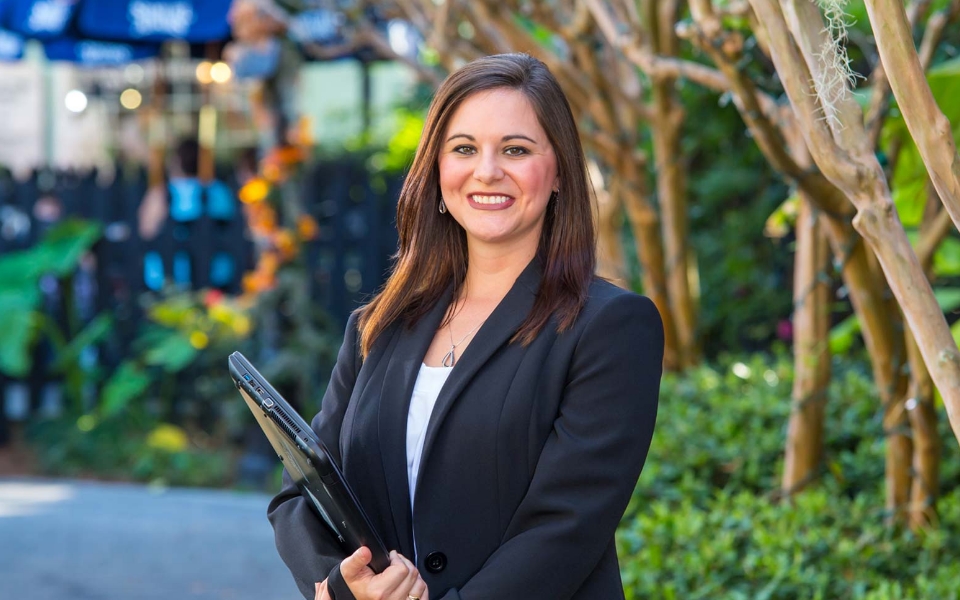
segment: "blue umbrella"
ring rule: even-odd
[[[5,3],[7,7],[6,22],[9,28],[27,38],[43,40],[55,39],[62,36],[69,28],[76,13],[78,5],[78,0],[12,0]]]
[[[5,62],[18,60],[22,58],[24,46],[24,40],[20,35],[0,28],[0,60]]]
[[[131,44],[80,39],[68,37],[62,37],[57,39],[44,42],[44,50],[48,60],[73,62],[83,66],[97,67],[121,65],[158,56],[160,51],[160,44]]]
[[[77,28],[84,37],[122,41],[158,42],[175,39],[196,43],[220,41],[230,37],[230,27],[227,21],[231,0],[88,0],[79,4],[77,19]]]
[[[55,61],[66,61],[88,66],[113,66],[157,56],[159,52],[159,44],[128,44],[80,38],[75,34],[75,23],[81,4],[80,0],[6,0],[0,6],[0,21],[12,30],[5,36],[0,34],[0,56],[22,57],[23,38],[42,40],[46,58]],[[96,4],[100,0],[95,0],[86,4]]]

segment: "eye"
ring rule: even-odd
[[[471,155],[475,153],[475,147],[468,145],[459,145],[454,147],[452,151],[453,153],[467,155]]]
[[[504,149],[504,153],[509,156],[520,156],[524,155],[529,154],[529,151],[525,148],[518,146],[512,146]]]

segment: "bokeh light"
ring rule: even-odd
[[[137,90],[132,88],[128,88],[121,93],[120,98],[120,102],[123,107],[129,110],[134,110],[140,107],[142,100],[142,94]]]
[[[210,71],[210,78],[217,83],[223,84],[229,81],[232,75],[232,72],[229,65],[223,62],[217,62],[212,65]]]
[[[66,108],[70,111],[76,113],[80,113],[84,111],[89,103],[87,97],[81,90],[70,90],[65,96],[64,100]]]
[[[196,77],[199,83],[205,85],[212,82],[211,72],[212,64],[208,61],[201,61],[196,68]]]

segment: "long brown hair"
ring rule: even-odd
[[[554,315],[558,332],[571,328],[584,304],[595,267],[595,233],[585,161],[574,117],[558,82],[541,61],[525,54],[502,54],[476,59],[448,76],[439,87],[430,106],[415,157],[400,194],[397,209],[399,246],[392,272],[381,291],[359,312],[360,348],[365,357],[380,334],[399,318],[411,324],[432,308],[451,282],[457,299],[465,278],[468,258],[465,232],[449,214],[438,213],[440,194],[438,158],[444,133],[453,114],[465,99],[478,92],[505,88],[521,92],[531,104],[557,158],[559,192],[549,199],[537,254],[544,270],[534,306],[513,339],[528,345]]]

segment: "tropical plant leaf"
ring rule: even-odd
[[[101,236],[102,228],[99,223],[75,219],[67,219],[50,229],[39,244],[32,249],[32,258],[35,262],[36,267],[45,273],[51,272],[59,277],[66,276],[75,270],[81,257]]]
[[[117,369],[105,384],[102,395],[101,408],[104,417],[109,417],[117,415],[129,405],[130,401],[141,395],[149,386],[152,381],[150,377],[142,368],[132,361],[125,361]]]
[[[86,348],[101,341],[110,331],[114,323],[112,316],[106,313],[101,313],[84,327],[63,349],[56,358],[52,366],[53,371],[61,372],[69,365],[77,361],[82,351]]]
[[[37,263],[34,253],[34,248],[10,253],[0,257],[0,292],[20,292],[32,288],[36,288],[39,275]]]
[[[0,339],[0,371],[11,377],[25,377],[30,370],[31,360],[30,351],[36,328],[33,317],[35,298],[10,293],[0,292]]]
[[[162,367],[166,372],[176,372],[181,370],[193,361],[196,357],[198,352],[189,341],[177,332],[169,332],[171,333],[146,352],[144,359],[147,365]]]

